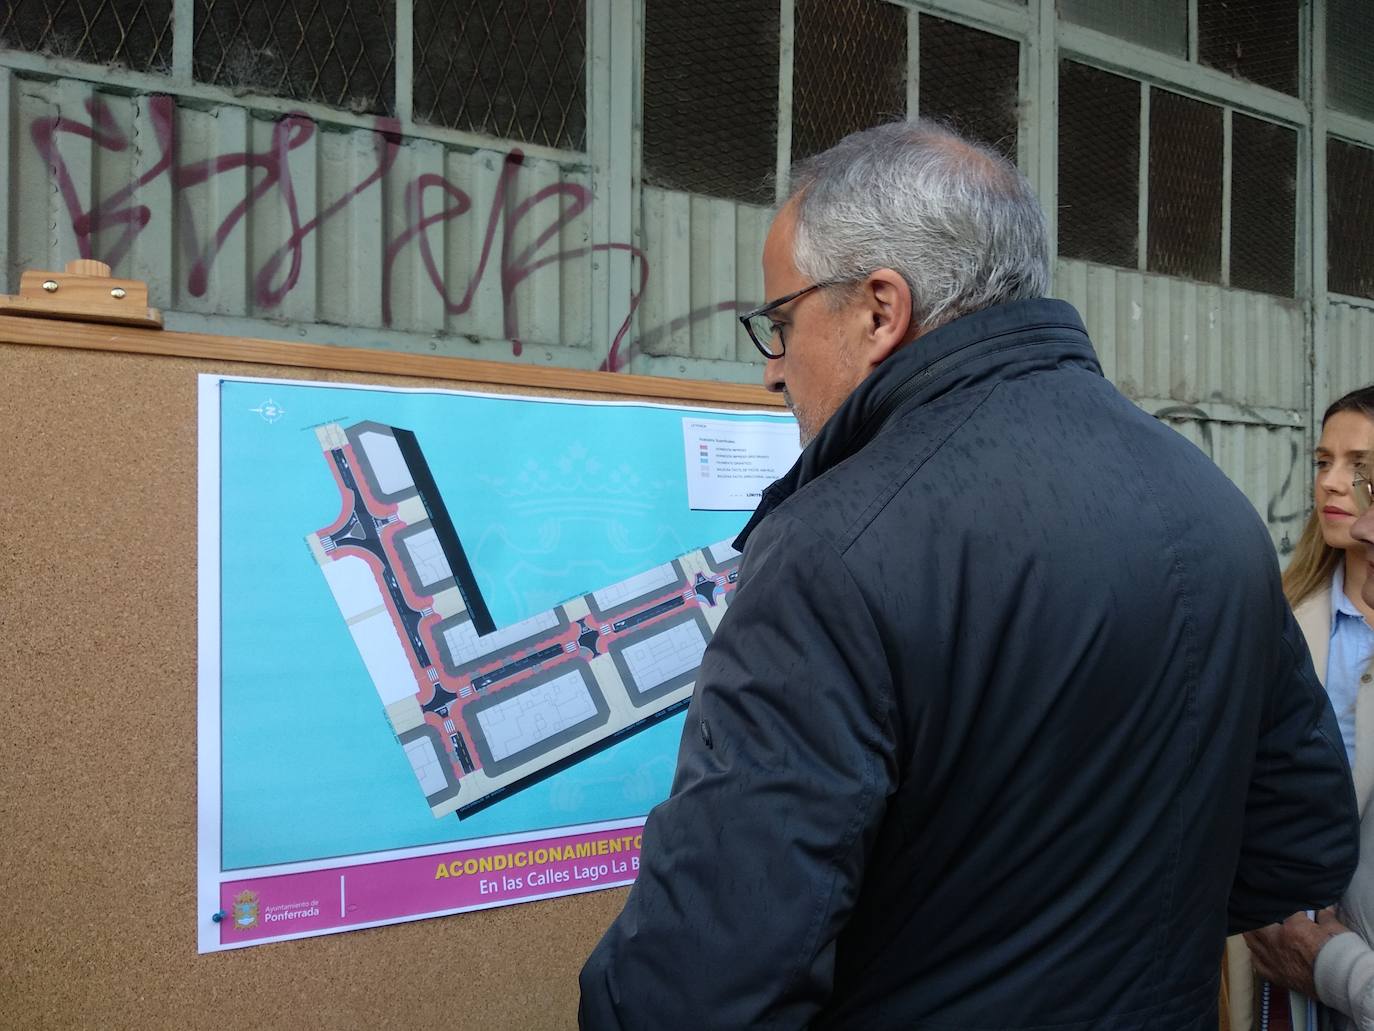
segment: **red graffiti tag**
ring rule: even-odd
[[[71,169],[58,146],[63,135],[90,141],[95,148],[117,153],[131,145],[104,101],[92,97],[85,102],[86,122],[59,115],[35,120],[29,129],[32,142],[50,168],[68,214],[81,258],[96,258],[96,239],[101,239],[101,259],[117,267],[152,220],[153,210],[136,200],[139,190],[167,176],[180,213],[181,244],[189,259],[185,287],[194,297],[206,294],[214,264],[234,231],[255,206],[268,200],[285,208],[287,233],[283,242],[252,271],[254,302],[262,308],[276,308],[301,279],[306,241],[364,192],[392,177],[402,140],[396,121],[382,118],[373,134],[375,161],[370,171],[310,218],[303,220],[291,166],[291,154],[313,138],[318,126],[304,114],[291,114],[276,122],[266,151],[243,150],[184,164],[176,160],[175,103],[169,95],[148,96],[147,108],[156,148],[156,160],[137,178],[84,206]],[[461,186],[434,172],[417,175],[403,185],[403,223],[385,245],[382,260],[382,324],[392,325],[392,279],[396,262],[410,246],[417,246],[425,274],[449,315],[467,312],[494,262],[501,295],[503,330],[517,356],[522,352],[516,291],[539,270],[599,253],[626,253],[637,273],[624,318],[600,367],[613,372],[625,367],[634,348],[626,342],[649,279],[649,264],[642,250],[628,243],[609,242],[556,250],[558,235],[587,211],[592,199],[589,189],[571,182],[548,185],[521,199],[516,182],[525,158],[517,148],[505,156],[491,202],[476,224],[484,227],[479,262],[460,291],[452,289],[437,258],[429,230],[473,214],[473,199]],[[243,196],[205,237],[198,236],[189,190],[222,175],[247,172],[249,183]],[[733,300],[695,310],[685,318],[688,322],[737,307]],[[645,335],[638,346],[678,328],[679,320]],[[529,221],[529,242],[517,247],[516,234]]]

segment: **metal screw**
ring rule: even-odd
[[[110,292],[112,297],[117,300],[122,299],[126,296],[126,292],[123,288],[115,287]]]
[[[45,291],[50,293],[58,291],[58,282],[51,280],[43,281],[42,287]]]

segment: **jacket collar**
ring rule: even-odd
[[[863,448],[896,413],[928,402],[960,384],[1003,378],[1007,366],[1024,354],[1035,364],[1053,365],[1076,361],[1101,374],[1100,366],[1077,311],[1069,303],[1049,298],[1009,302],[957,319],[919,338],[882,363],[851,393],[803,451],[792,468],[763,492],[758,507],[733,544],[742,551],[748,537],[764,517],[801,487]]]

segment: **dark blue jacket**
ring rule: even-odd
[[[740,587],[705,656],[687,717],[672,796],[649,816],[638,883],[581,975],[584,1028],[1177,1029],[1214,1029],[1223,936],[1337,900],[1357,861],[1356,806],[1340,733],[1282,593],[1272,543],[1250,503],[1195,446],[1133,405],[1105,380],[1076,311],[1058,300],[1015,302],[957,320],[896,353],[850,396],[785,478],[768,490],[747,528]]]

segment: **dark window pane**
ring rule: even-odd
[[[1148,270],[1212,282],[1220,282],[1222,202],[1223,120],[1221,108],[1155,88],[1150,94],[1147,259]]]
[[[907,10],[878,0],[796,0],[793,88],[792,156],[794,160],[822,152],[852,132],[901,117],[905,112],[907,52]]]
[[[1297,133],[1292,129],[1235,113],[1232,119],[1232,160],[1230,284],[1245,289],[1290,296],[1294,293],[1295,258]]]
[[[195,0],[194,76],[199,80],[231,88],[374,113],[394,113],[394,0],[349,0],[345,3],[321,3],[316,0]]]
[[[645,181],[660,186],[759,203],[771,203],[777,159],[777,124],[779,81],[779,0],[701,0],[688,4],[675,0],[646,0],[643,102],[643,173]]]
[[[969,137],[987,143],[1015,161],[1017,156],[1019,44],[1014,40],[976,30],[922,14],[919,24],[919,114],[941,120]]]
[[[496,137],[580,150],[585,140],[585,2],[572,0],[414,0],[415,67],[413,101],[416,120]]]
[[[0,5],[0,47],[101,64],[116,64],[141,72],[169,73],[172,61],[172,0],[5,0]]]
[[[1059,13],[1064,20],[1177,56],[1186,58],[1188,51],[1188,0],[1058,0]]]
[[[1267,87],[1293,95],[1298,93],[1299,58],[1298,43],[1300,0],[1198,0],[1199,34],[1199,59],[1201,63]]]
[[[1133,268],[1137,266],[1141,86],[1137,81],[1069,61],[1060,64],[1058,157],[1059,167],[1059,250],[1062,256]]]
[[[1328,245],[1328,288],[1331,292],[1374,298],[1374,151],[1331,138],[1327,151],[1328,204],[1327,223]]]
[[[1367,0],[1327,0],[1326,46],[1327,50],[1327,102],[1338,110],[1374,119],[1374,4]]]

